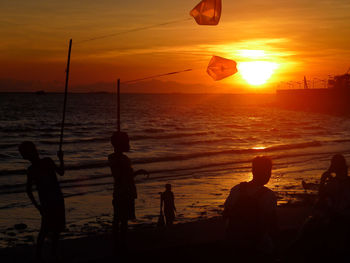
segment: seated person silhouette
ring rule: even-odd
[[[272,162],[268,157],[255,157],[252,162],[252,169],[253,179],[248,182],[243,182],[233,187],[224,204],[223,218],[228,221],[227,234],[227,238],[232,249],[240,253],[246,253],[248,250],[250,254],[258,253],[269,256],[273,254],[274,246],[271,237],[277,226],[276,213],[277,199],[273,191],[264,186],[268,183],[271,176]]]
[[[310,217],[306,221],[303,226],[296,241],[294,242],[293,247],[306,261],[315,260],[333,260],[337,261],[346,258],[349,262],[348,248],[350,244],[350,178],[348,175],[348,167],[344,155],[337,154],[332,157],[330,166],[321,176],[319,188],[318,199]]]
[[[164,213],[166,221],[166,225],[168,226],[172,226],[175,218],[175,213],[176,209],[174,201],[174,195],[172,191],[171,190],[171,184],[166,184],[165,186],[166,190],[161,194],[161,207],[165,206],[164,207]]]
[[[148,176],[148,172],[142,169],[134,172],[132,168],[130,159],[123,153],[129,151],[130,147],[128,134],[124,132],[114,132],[111,138],[111,143],[114,149],[114,152],[108,156],[108,160],[112,175],[114,179],[113,204],[114,211],[113,224],[113,233],[116,249],[118,249],[118,244],[125,248],[126,248],[126,240],[127,236],[128,220],[135,219],[135,200],[137,197],[137,192],[134,177],[140,174],[144,174]]]
[[[316,210],[323,216],[327,217],[332,220],[348,220],[350,217],[350,178],[348,175],[348,167],[344,156],[340,154],[335,154],[332,158],[330,166],[327,171],[322,174],[320,182],[319,191],[319,199],[316,205]],[[336,174],[333,178],[332,174]]]
[[[23,158],[30,161],[31,163],[27,170],[27,180],[26,189],[28,196],[33,204],[41,214],[41,227],[38,235],[36,253],[36,257],[40,262],[42,259],[42,250],[44,241],[48,234],[52,233],[52,255],[56,257],[57,255],[57,247],[60,233],[65,229],[65,208],[63,195],[58,181],[56,175],[57,172],[61,177],[64,173],[63,152],[57,152],[60,161],[60,165],[58,168],[50,157],[40,158],[34,143],[28,141],[20,143],[19,151]],[[32,190],[33,183],[36,187],[39,198],[39,202],[35,200]]]

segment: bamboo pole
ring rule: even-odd
[[[70,60],[72,44],[72,39],[70,39],[69,43],[68,56],[67,61],[66,76],[65,87],[64,100],[63,111],[61,127],[60,139],[59,146],[59,152],[62,152],[63,137],[65,120],[66,110],[67,97],[68,89],[69,72],[70,66]]]
[[[120,132],[120,79],[118,79],[117,84],[117,131]]]

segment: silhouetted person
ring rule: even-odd
[[[350,257],[347,251],[350,244],[350,177],[348,177],[348,167],[345,159],[341,154],[337,154],[332,157],[330,167],[322,174],[319,187],[318,200],[313,210],[312,214],[306,221],[301,230],[300,235],[295,243],[293,248],[301,254],[305,261],[315,260],[317,259],[322,260],[326,259],[333,260],[345,259],[349,261]]]
[[[57,250],[59,235],[65,228],[65,209],[64,200],[56,174],[57,173],[62,176],[64,173],[63,152],[57,152],[60,161],[60,165],[58,168],[51,158],[46,157],[41,159],[33,142],[27,141],[20,143],[19,151],[23,158],[30,161],[31,163],[27,170],[27,180],[26,189],[28,196],[35,207],[37,208],[41,215],[41,227],[38,235],[36,253],[36,257],[38,260],[42,260],[42,250],[44,241],[48,234],[52,233],[52,252],[53,256],[57,256]],[[39,202],[35,200],[32,190],[33,183],[36,187],[39,198]]]
[[[114,132],[111,138],[111,142],[114,148],[114,152],[108,156],[109,165],[114,179],[113,204],[114,209],[113,226],[113,233],[116,249],[119,243],[125,248],[126,246],[126,237],[128,225],[128,220],[135,219],[135,200],[137,197],[137,190],[134,181],[134,177],[140,174],[148,175],[147,171],[142,169],[134,172],[132,168],[130,159],[123,153],[129,151],[130,147],[128,134],[124,132]]]
[[[348,167],[345,159],[342,154],[337,154],[332,157],[331,164],[327,171],[322,174],[320,181],[319,194],[319,198],[316,210],[317,209],[322,210],[321,212],[326,216],[332,218],[332,220],[343,218],[350,218],[350,179],[348,176]],[[333,178],[332,174],[336,174]]]
[[[165,206],[164,207],[164,213],[166,221],[166,225],[168,226],[172,226],[175,218],[175,213],[176,209],[174,199],[174,195],[172,191],[171,190],[171,184],[166,184],[165,186],[166,190],[161,194],[161,207]]]
[[[237,185],[232,188],[229,195],[224,204],[224,209],[223,213],[224,219],[228,219],[227,238],[232,249],[241,256],[251,256],[255,254],[270,256],[272,255],[274,248],[272,237],[277,226],[276,213],[277,199],[274,193],[264,185],[268,183],[271,176],[272,162],[268,157],[255,157],[252,162],[252,169],[253,179],[249,182],[243,182]]]

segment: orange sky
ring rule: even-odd
[[[0,2],[0,91],[17,91],[43,89],[54,91],[63,90],[64,74],[69,39],[73,37],[73,44],[70,82],[72,91],[85,91],[110,90],[112,82],[119,77],[125,80],[190,68],[196,69],[190,72],[163,78],[147,83],[159,83],[151,92],[175,92],[177,88],[167,89],[167,81],[182,83],[181,92],[222,92],[253,91],[272,92],[281,81],[301,80],[305,74],[310,79],[314,77],[325,79],[328,74],[344,74],[350,66],[350,2],[346,0],[329,1],[315,0],[267,0],[223,1],[223,6],[221,20],[218,26],[198,26],[193,19],[165,26],[120,35],[78,44],[82,40],[165,22],[189,18],[189,12],[200,0],[147,0],[99,0],[69,0],[39,0],[35,1],[17,0]],[[218,82],[213,81],[206,73],[206,67],[212,55],[216,55],[235,60],[239,63],[253,61],[262,61],[275,63],[276,67],[271,77],[266,84],[254,88],[245,81],[240,73]],[[138,91],[147,92],[146,83],[139,83]]]

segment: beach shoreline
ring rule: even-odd
[[[61,257],[61,262],[111,262],[123,255],[130,262],[135,262],[141,260],[163,261],[168,256],[171,262],[179,261],[181,257],[186,257],[205,262],[210,259],[226,258],[226,250],[223,244],[225,237],[225,223],[221,217],[212,217],[214,218],[203,219],[192,222],[175,224],[171,229],[163,228],[159,228],[153,225],[144,225],[129,231],[128,242],[128,251],[113,253],[112,246],[112,237],[110,232],[103,234],[98,234],[76,239],[65,239],[61,241],[60,248],[62,252]],[[311,211],[311,206],[293,205],[278,206],[278,215],[280,232],[278,236],[277,253],[281,253],[292,242],[301,226]],[[3,262],[30,262],[33,257],[33,246],[26,245],[10,248],[0,249],[0,256]]]

